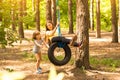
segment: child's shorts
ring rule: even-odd
[[[41,52],[41,51],[40,47],[39,49],[34,47],[33,49],[33,53],[36,54]]]

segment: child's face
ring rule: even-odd
[[[41,35],[39,33],[37,36],[36,34],[36,38],[38,41],[41,37]]]
[[[47,23],[47,27],[49,30],[53,30],[53,26],[52,23]]]

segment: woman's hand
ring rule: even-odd
[[[56,26],[57,28],[60,24],[58,21]]]

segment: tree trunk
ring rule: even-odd
[[[94,0],[90,0],[90,27],[93,32],[94,30]]]
[[[26,16],[27,14],[27,8],[26,4],[27,2],[26,1],[28,0],[23,0],[23,16]]]
[[[88,2],[88,0],[76,0],[77,7],[76,14],[77,12],[76,19],[76,27],[78,35],[78,40],[76,41],[81,42],[79,41],[84,40],[83,43],[83,44],[87,44],[80,50],[78,48],[76,62],[75,63],[76,67],[80,67],[79,68],[83,66],[86,68],[84,69],[89,69],[90,68],[89,57],[89,31],[88,33],[90,24],[89,17]]]
[[[120,42],[120,0],[118,1],[119,5],[119,10],[118,14],[119,14],[118,26],[118,35],[119,35],[118,39]]]
[[[74,33],[73,30],[73,21],[72,8],[72,0],[68,0],[68,12],[69,24],[69,32],[67,33],[71,34]]]
[[[35,14],[36,20],[36,28],[39,32],[40,30],[40,13],[39,6],[40,0],[36,0],[36,16]]]
[[[52,21],[51,12],[51,0],[45,0],[47,1],[46,4],[46,19],[47,21],[50,20]]]
[[[19,16],[19,30],[18,30],[20,38],[24,38],[24,34],[23,25],[23,18],[22,20],[23,16],[23,5],[22,7],[23,3],[22,5],[22,0],[20,0],[19,5],[20,5],[19,8],[19,13],[18,18]]]
[[[34,13],[35,9],[35,0],[32,0],[32,10]]]
[[[111,7],[112,15],[111,13],[112,17],[112,20],[111,18],[112,22],[112,32],[113,30],[112,39],[113,44],[114,43],[118,43],[118,30],[117,23],[116,10],[116,0],[110,0],[111,2]]]
[[[12,24],[12,30],[15,31],[16,31],[16,25],[15,20],[16,22],[15,13],[15,9],[14,8],[16,4],[16,2],[12,0],[11,2],[12,6],[11,12]]]
[[[23,16],[27,16],[27,8],[26,3],[27,5],[27,0],[23,0]],[[27,23],[26,25],[25,23],[25,27],[28,29],[29,28]]]
[[[56,17],[56,0],[52,0],[52,22],[55,27],[56,25],[56,20],[57,22]]]
[[[2,15],[0,15],[0,22],[2,22]],[[2,0],[0,0],[0,5],[2,2]]]
[[[101,24],[100,19],[100,0],[96,0],[96,19],[97,17],[96,22],[96,28],[97,32],[96,30],[96,36],[97,38],[101,38],[101,27],[100,22]]]

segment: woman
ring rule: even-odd
[[[59,22],[54,28],[52,21],[48,21],[46,25],[46,32],[45,37],[46,41],[50,46],[51,42],[51,39],[56,36],[57,36],[57,32],[56,31],[59,24]],[[62,42],[63,41],[66,43],[70,44],[72,46],[76,47],[80,47],[81,49],[82,45],[82,40],[80,43],[74,42],[77,40],[77,36],[76,35],[71,39],[69,39],[63,38]]]

